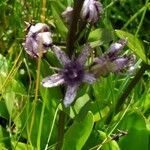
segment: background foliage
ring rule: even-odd
[[[22,45],[25,38],[25,25],[24,21],[44,22],[49,25],[53,34],[54,43],[64,48],[68,31],[68,27],[60,15],[68,5],[73,7],[73,0],[35,0],[1,0],[0,3],[0,92],[0,149],[14,149],[18,150],[25,149],[58,149],[61,144],[63,150],[85,150],[90,149],[117,150],[121,149],[126,150],[146,150],[150,149],[150,72],[146,69],[141,73],[140,77],[135,79],[133,85],[132,81],[143,64],[149,64],[148,56],[150,49],[150,39],[149,41],[150,32],[149,28],[150,24],[150,4],[149,0],[106,0],[101,1],[103,5],[104,9],[103,15],[99,22],[90,29],[88,39],[97,53],[106,51],[111,41],[115,41],[119,38],[128,37],[128,45],[123,53],[132,52],[136,57],[136,62],[133,73],[128,71],[124,74],[111,74],[106,77],[101,77],[98,82],[91,86],[83,85],[78,93],[76,103],[71,107],[64,110],[60,102],[63,96],[63,92],[61,87],[47,89],[42,87],[39,83],[43,77],[53,73],[55,71],[49,68],[48,61],[42,60],[40,70],[37,65],[38,61],[30,58],[25,52]],[[49,51],[47,58],[52,66],[59,65],[53,54]],[[118,105],[119,98],[125,93],[130,93],[126,99],[121,105]],[[65,116],[65,120],[61,120],[60,111],[63,110]],[[126,90],[131,82],[130,89]],[[122,133],[123,130],[127,135]]]

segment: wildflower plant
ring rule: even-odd
[[[150,21],[146,19],[149,4],[148,0],[146,0],[146,3],[133,1],[113,1],[87,0],[33,1],[19,1],[13,0],[13,5],[6,2],[0,2],[0,8],[2,8],[0,29],[1,35],[0,48],[2,48],[0,56],[0,92],[1,96],[0,107],[0,134],[1,140],[0,145],[0,149],[29,149],[46,150],[50,149],[63,150],[68,150],[119,149],[129,149],[144,150],[148,149],[149,143],[149,108],[150,104],[149,99],[149,80],[149,63],[150,65],[148,50],[144,48],[149,46],[149,41],[148,36],[149,30],[145,30],[147,26],[146,23]],[[32,24],[26,23],[34,20]],[[136,6],[141,7],[138,11]],[[8,9],[5,5],[8,4]]]
[[[81,87],[82,83],[89,85],[95,84],[98,82],[100,82],[98,78],[105,77],[111,73],[120,73],[129,69],[129,67],[133,66],[134,62],[132,54],[123,54],[123,50],[128,42],[128,38],[121,39],[116,42],[114,42],[109,46],[108,50],[97,55],[92,54],[99,46],[93,48],[91,44],[88,40],[88,38],[84,38],[83,39],[84,35],[79,35],[83,28],[88,28],[88,24],[94,25],[101,21],[100,18],[103,12],[103,8],[101,2],[96,0],[84,0],[80,2],[74,2],[74,7],[69,6],[60,14],[64,18],[64,22],[67,24],[68,30],[68,36],[66,40],[66,45],[63,49],[52,40],[52,34],[48,25],[44,23],[38,23],[30,27],[26,36],[25,42],[24,46],[25,50],[30,56],[38,59],[39,51],[43,53],[53,53],[55,57],[60,63],[61,67],[59,69],[56,64],[56,66],[51,66],[51,68],[55,68],[54,74],[47,74],[41,81],[42,86],[45,88],[52,88],[58,86],[61,88],[65,87],[65,91],[62,97],[62,101],[57,100],[65,106],[60,113],[60,121],[62,120],[61,116],[65,117],[64,116],[65,109],[73,106],[76,102],[76,98]],[[58,149],[62,146],[62,142],[55,147]],[[59,140],[63,141],[63,136],[61,136]],[[45,59],[46,58],[42,58],[41,61]],[[80,40],[77,39],[80,38]],[[82,40],[82,42],[79,41]]]

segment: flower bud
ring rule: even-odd
[[[42,54],[46,52],[47,52],[47,50],[52,44],[52,42],[51,33],[50,33],[48,25],[47,25],[43,23],[38,23],[34,25],[30,25],[32,26],[29,28],[28,34],[27,32],[25,43],[24,46],[27,53],[32,57],[37,58],[39,55],[41,49],[42,53]]]
[[[73,8],[69,6],[70,7],[67,7],[65,11],[61,14],[64,19],[65,19],[66,23],[70,24],[72,15],[73,13]]]
[[[87,22],[92,23],[96,23],[98,20],[100,16],[100,13],[101,15],[103,8],[102,10],[102,5],[99,1],[95,0],[85,0],[81,11],[81,17],[83,20],[87,20]]]

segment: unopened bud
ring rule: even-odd
[[[69,6],[70,7],[67,7],[65,11],[61,14],[62,16],[68,24],[70,24],[73,12],[73,8]]]
[[[102,6],[102,5],[99,1],[95,0],[85,0],[81,11],[81,18],[85,20],[87,20],[87,22],[92,23],[96,23],[99,19],[103,9]]]

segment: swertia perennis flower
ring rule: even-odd
[[[127,40],[122,39],[118,41],[118,42],[111,44],[108,50],[108,52],[104,53],[102,56],[95,58],[93,66],[91,67],[91,71],[96,77],[108,75],[111,72],[119,72],[123,71],[123,70],[131,65],[132,65],[134,60],[132,56],[130,55],[127,56],[127,55],[122,56],[118,55],[122,52],[121,51],[127,43]]]
[[[51,33],[50,33],[48,25],[47,25],[43,23],[38,23],[34,25],[30,25],[32,26],[30,27],[28,32],[26,36],[26,39],[24,45],[26,52],[32,57],[37,58],[39,55],[40,50],[42,50],[42,53],[45,53],[47,50],[52,44]]]
[[[42,85],[45,87],[54,87],[62,84],[66,84],[67,85],[67,89],[63,102],[65,106],[66,107],[70,106],[70,104],[74,101],[77,91],[79,87],[82,82],[86,82],[90,84],[91,84],[96,80],[94,76],[90,73],[84,70],[84,65],[89,54],[90,49],[91,49],[90,45],[87,44],[83,49],[82,53],[81,53],[77,59],[75,59],[71,60],[60,48],[56,46],[52,46],[52,49],[53,51],[56,55],[61,64],[65,67],[61,68],[58,73],[48,77],[47,76],[44,80],[43,78]]]

